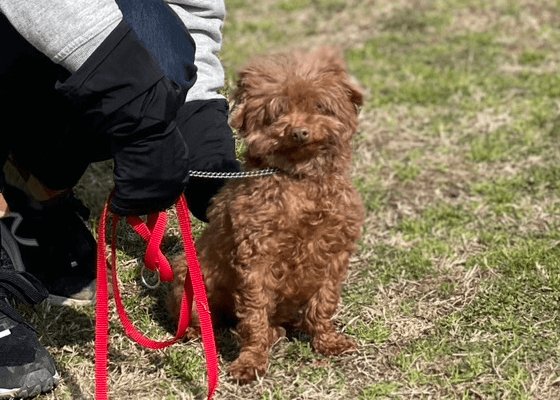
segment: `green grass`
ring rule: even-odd
[[[360,395],[359,400],[368,400],[385,399],[398,389],[398,384],[393,382],[381,382],[371,385],[364,389]]]
[[[460,102],[469,97],[478,89],[496,85],[487,75],[479,73],[494,70],[498,62],[506,56],[505,49],[496,44],[493,35],[489,33],[460,33],[456,35],[441,37],[429,35],[415,30],[407,30],[403,33],[389,32],[367,42],[357,49],[349,50],[348,57],[351,69],[372,92],[373,99],[369,106],[382,106],[390,104],[428,104],[439,105],[449,102]]]
[[[560,398],[560,150],[560,74],[560,42],[560,1],[499,0],[399,1],[282,0],[251,2],[227,1],[228,14],[224,28],[224,47],[220,55],[226,71],[226,95],[234,91],[238,68],[255,56],[330,43],[343,49],[349,69],[365,90],[365,103],[360,116],[361,128],[355,139],[352,177],[366,208],[365,225],[334,323],[359,344],[357,353],[328,358],[312,352],[308,336],[296,331],[273,346],[268,373],[254,384],[240,385],[228,378],[225,370],[238,353],[233,332],[221,331],[220,389],[215,399],[281,400],[318,399],[431,399],[460,400],[483,399],[545,400]],[[165,351],[149,352],[129,342],[113,313],[110,369],[112,394],[118,399],[201,399],[206,391],[203,351],[200,341],[181,343]],[[39,329],[40,337],[58,363],[63,380],[57,391],[41,399],[93,398],[94,310],[43,306],[34,313],[23,307],[22,312]],[[165,309],[166,285],[152,292],[141,287],[138,277],[145,245],[123,226],[119,230],[119,256],[122,285],[128,310],[139,328],[155,338],[170,338],[175,328]],[[93,226],[106,192],[110,168],[102,165],[89,170],[94,179],[80,183],[79,194],[94,211]],[[166,248],[172,255],[180,250],[177,223],[173,220]],[[205,226],[196,222],[194,234],[198,236]]]

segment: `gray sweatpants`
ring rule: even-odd
[[[63,66],[71,72],[77,71],[80,67],[123,18],[115,0],[0,0],[0,10],[25,39],[54,62]],[[225,16],[225,7],[224,0],[166,0],[188,29],[196,44],[195,64],[198,68],[197,82],[188,92],[187,101],[221,98],[217,91],[224,86],[224,70],[216,54],[221,50],[222,40],[221,30]]]

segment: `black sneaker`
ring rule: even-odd
[[[46,349],[38,342],[35,329],[25,321],[13,307],[10,300],[18,300],[33,305],[45,299],[48,293],[39,281],[29,273],[16,271],[10,263],[10,259],[5,251],[0,247],[0,399],[33,397],[43,392],[49,391],[57,385],[59,378],[54,362]]]
[[[96,282],[96,241],[85,223],[89,215],[89,211],[74,195],[51,205],[40,205],[32,204],[27,196],[18,189],[8,186],[3,193],[10,206],[10,214],[0,220],[2,246],[7,250],[16,270],[29,272],[41,281],[49,293],[48,302],[60,305],[90,305],[94,303]]]

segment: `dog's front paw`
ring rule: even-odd
[[[268,367],[268,355],[258,355],[254,353],[242,351],[237,359],[229,365],[228,372],[232,378],[242,383],[248,383],[255,380],[259,376],[263,376]]]
[[[189,328],[188,326],[186,333],[184,337],[185,340],[193,340],[202,338],[202,331],[200,326],[190,326]]]
[[[312,346],[315,351],[322,354],[327,356],[338,355],[347,352],[351,352],[357,349],[357,345],[355,341],[340,333],[332,332],[334,333],[314,337],[312,340]]]
[[[285,328],[279,326],[277,327],[271,328],[269,331],[269,343],[272,345],[276,343],[279,339],[284,337],[286,336],[286,332]]]

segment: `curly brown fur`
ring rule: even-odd
[[[360,237],[363,218],[362,204],[350,178],[351,147],[350,142],[358,127],[357,108],[362,105],[362,92],[349,80],[343,60],[335,49],[323,48],[313,53],[296,53],[258,60],[241,71],[232,123],[247,144],[246,169],[278,168],[280,172],[272,176],[233,180],[216,196],[209,210],[209,225],[197,244],[200,261],[205,278],[210,306],[215,324],[235,323],[241,349],[239,356],[228,368],[232,377],[242,382],[252,381],[267,370],[270,348],[283,332],[282,326],[294,326],[310,334],[313,350],[326,355],[334,355],[355,349],[355,342],[335,330],[331,319],[337,308],[342,284],[346,277],[350,256],[355,250],[355,241]],[[182,257],[175,262],[176,277],[168,301],[172,313],[177,314],[187,267]]]

